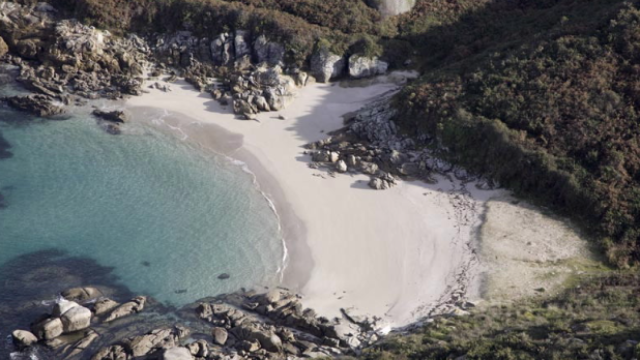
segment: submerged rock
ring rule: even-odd
[[[80,301],[82,302],[87,300],[96,298],[102,295],[101,291],[94,287],[77,287],[75,288],[67,289],[60,294],[67,300],[72,301]]]
[[[124,123],[127,121],[127,117],[125,113],[123,111],[119,111],[119,110],[107,112],[95,109],[92,113],[95,116],[103,120],[119,124]]]

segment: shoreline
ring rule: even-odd
[[[280,277],[281,283],[299,291],[308,280],[313,263],[306,242],[291,239],[304,238],[305,230],[304,224],[296,216],[287,202],[285,195],[275,179],[252,153],[242,147],[242,135],[233,133],[216,124],[199,124],[202,128],[189,128],[189,124],[195,124],[197,120],[179,113],[164,114],[162,118],[163,124],[154,123],[156,119],[150,119],[148,112],[160,109],[149,107],[125,107],[132,115],[133,121],[141,121],[161,131],[169,133],[178,131],[184,135],[183,141],[188,141],[206,151],[212,152],[218,156],[222,156],[234,166],[238,166],[253,178],[254,185],[268,203],[277,219],[284,251],[282,267]],[[290,268],[295,268],[299,274],[291,274]]]
[[[326,138],[328,133],[343,127],[342,115],[358,110],[371,101],[394,92],[399,87],[386,75],[362,87],[345,84],[315,84],[299,89],[297,97],[285,110],[257,115],[258,122],[238,120],[228,107],[223,107],[204,93],[199,93],[183,80],[169,85],[174,90],[166,93],[152,88],[149,94],[127,100],[124,107],[130,111],[145,108],[162,109],[177,118],[183,132],[229,157],[243,161],[255,175],[260,188],[270,195],[282,220],[283,235],[290,252],[290,262],[284,277],[283,286],[294,289],[304,296],[305,305],[328,317],[341,316],[342,309],[348,309],[353,314],[382,317],[381,323],[390,326],[404,326],[429,314],[438,307],[447,307],[455,296],[477,298],[479,294],[472,282],[477,282],[477,260],[474,251],[480,215],[475,209],[478,202],[483,203],[500,191],[466,191],[459,181],[440,177],[437,184],[404,181],[392,190],[378,191],[367,188],[368,177],[360,174],[341,174],[334,177],[325,171],[309,169],[310,159],[304,153],[304,145]],[[455,201],[465,196],[467,203],[460,205]],[[281,114],[288,120],[274,119]]]

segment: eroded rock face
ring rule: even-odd
[[[349,75],[355,79],[379,75],[385,74],[388,68],[388,63],[382,61],[377,57],[370,58],[357,55],[352,55],[349,59]]]
[[[311,73],[316,79],[318,82],[325,83],[340,76],[344,73],[346,65],[344,58],[332,53],[327,48],[321,48],[312,56],[310,65]]]

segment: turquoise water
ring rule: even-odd
[[[76,116],[66,121],[21,121],[17,124],[0,122],[0,130],[12,147],[13,158],[0,160],[0,191],[4,196],[7,207],[0,210],[0,266],[17,256],[40,250],[56,248],[74,256],[90,257],[103,266],[113,267],[121,282],[135,293],[146,294],[166,303],[180,305],[207,296],[249,287],[275,285],[279,280],[284,250],[280,237],[277,218],[253,181],[253,177],[228,160],[143,124],[128,124],[123,135],[109,135],[89,116]],[[0,118],[22,119],[24,115],[2,108]],[[227,280],[217,279],[222,272],[232,276]],[[8,275],[0,273],[0,279]]]

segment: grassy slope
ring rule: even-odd
[[[608,274],[588,278],[579,286],[551,300],[523,302],[515,306],[497,306],[475,310],[468,316],[439,318],[414,334],[389,337],[379,344],[365,351],[361,358],[369,360],[442,359],[454,359],[466,355],[465,359],[525,360],[552,359],[629,359],[640,356],[640,347],[627,341],[640,339],[640,277],[636,274]],[[601,357],[592,357],[595,353]]]

